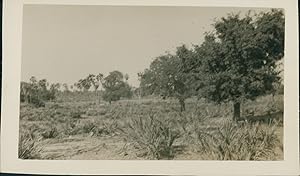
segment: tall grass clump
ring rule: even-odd
[[[27,133],[26,133],[22,133],[19,138],[18,155],[19,158],[22,159],[41,159],[41,154],[40,156],[41,148],[38,147],[36,143],[36,139],[31,137],[35,135]]]
[[[174,144],[175,140],[179,138],[180,134],[178,130],[172,128],[172,121],[155,116],[155,114],[150,114],[150,115],[142,117],[133,118],[127,123],[127,127],[125,132],[126,138],[133,142],[136,148],[144,152],[145,155],[151,159],[161,159],[165,158],[170,159],[174,156]]]
[[[213,132],[205,132],[205,130],[198,130],[197,137],[199,143],[200,149],[202,153],[203,159],[218,160],[267,160],[271,159],[275,157],[275,149],[279,142],[278,136],[276,134],[276,124],[265,125],[257,123],[255,124],[245,124],[241,126],[231,122],[226,122],[217,130]]]

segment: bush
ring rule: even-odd
[[[155,118],[153,114],[152,114],[147,117],[140,117],[135,119],[131,119],[127,125],[125,133],[127,138],[136,144],[136,147],[141,150],[146,152],[146,155],[153,159],[172,158],[174,155],[174,150],[173,145],[175,140],[179,138],[179,131],[173,129],[170,121],[166,120],[158,120],[159,118]]]
[[[112,136],[117,134],[120,129],[120,128],[119,124],[117,120],[108,120],[110,121],[106,121],[102,122],[98,129],[98,133],[97,131],[98,136],[101,135],[108,135]]]
[[[82,132],[80,133],[88,133],[92,132],[94,133],[97,129],[97,124],[96,126],[95,122],[91,121],[86,121],[88,122],[82,122],[81,125],[78,126],[79,130],[77,130]]]
[[[29,133],[22,133],[19,138],[18,155],[19,158],[24,159],[41,159],[41,154],[40,156],[41,149],[37,146],[36,141],[34,138],[32,138],[33,135]]]
[[[74,119],[68,119],[64,124],[63,129],[63,133],[66,135],[74,135],[79,133],[78,131],[80,130],[77,128],[78,122],[78,120]]]
[[[278,138],[275,132],[276,125],[267,125],[265,126],[258,123],[254,124],[244,124],[243,126],[239,126],[236,124],[229,122],[224,123],[216,132],[210,133],[203,130],[199,130],[197,134],[198,144],[202,153],[204,157],[203,159],[222,160],[265,160],[271,156],[275,156],[274,149],[278,143]]]
[[[50,87],[50,89],[47,88],[47,84],[48,84],[46,79],[38,80],[34,77],[31,77],[30,81],[29,83],[25,82],[21,82],[20,99],[21,102],[26,102],[32,104],[36,107],[45,107],[45,102],[50,100],[54,100],[55,99],[55,95],[58,90],[59,84],[52,84]]]

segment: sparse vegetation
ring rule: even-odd
[[[194,157],[200,159],[215,160],[219,159],[234,160],[273,160],[282,159],[283,155],[282,130],[282,123],[273,122],[269,123],[255,121],[251,123],[243,122],[233,123],[230,118],[232,111],[230,104],[220,106],[191,98],[186,100],[186,111],[182,112],[177,108],[181,106],[177,100],[161,100],[159,99],[120,101],[111,105],[105,106],[84,101],[80,102],[47,104],[45,108],[43,109],[22,105],[21,110],[21,130],[31,129],[32,140],[26,141],[23,137],[23,142],[19,144],[24,146],[22,150],[38,145],[43,146],[52,146],[49,142],[82,136],[82,140],[89,140],[89,138],[96,138],[100,142],[116,139],[123,144],[118,147],[128,146],[120,150],[127,154],[131,151],[135,151],[130,157],[149,159],[188,159],[187,156],[183,157],[182,152],[192,152]],[[260,97],[257,101],[249,101],[245,104],[242,112],[242,116],[246,115],[250,111],[255,110],[255,114],[251,118],[264,114],[272,109],[281,109],[282,95],[273,96]],[[83,113],[83,118],[74,118],[70,114],[71,110]],[[95,113],[84,113],[84,109],[88,109]],[[282,120],[282,114],[277,117]],[[105,109],[105,113],[101,112]],[[43,158],[47,158],[43,154]]]
[[[188,48],[184,45],[177,47],[175,54],[167,54],[156,57],[144,71],[138,74],[140,82],[140,87],[134,88],[128,83],[129,76],[119,71],[115,70],[105,76],[100,73],[96,75],[90,73],[70,87],[65,82],[61,91],[61,83],[49,84],[46,79],[38,80],[33,76],[28,83],[21,82],[20,131],[19,157],[25,159],[67,159],[81,155],[86,152],[89,157],[84,159],[90,159],[99,155],[106,159],[189,159],[193,158],[207,160],[283,160],[283,86],[276,63],[284,57],[284,13],[279,10],[272,10],[253,17],[249,15],[243,17],[231,14],[214,23],[214,32],[204,34],[204,43]]]

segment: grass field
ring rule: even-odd
[[[276,119],[271,122],[243,122],[235,123],[231,121],[232,111],[232,105],[228,103],[219,105],[206,102],[202,100],[190,99],[186,100],[186,111],[181,113],[179,103],[174,99],[163,100],[153,98],[149,99],[121,100],[110,105],[104,102],[100,102],[95,99],[81,101],[72,94],[53,102],[47,102],[46,107],[36,108],[28,104],[21,104],[20,113],[19,157],[25,159],[103,159],[133,160],[156,159],[197,160],[283,160],[283,124],[282,120],[283,104],[283,95],[261,97],[257,100],[243,103],[242,108],[242,116],[249,119],[257,117],[269,119],[276,115]]]

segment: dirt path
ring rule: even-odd
[[[119,137],[97,137],[77,136],[61,139],[49,139],[44,141],[39,144],[42,146],[42,158],[47,159],[56,159],[61,160],[59,159],[76,160],[99,160],[103,159],[110,160],[125,160],[140,159],[132,153],[127,153],[124,149],[126,143]]]

